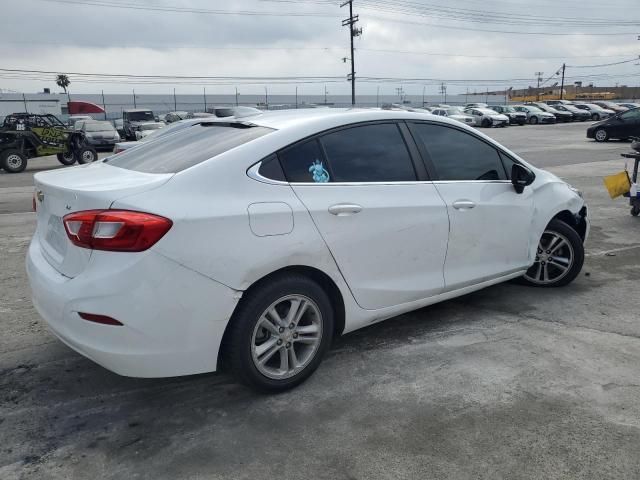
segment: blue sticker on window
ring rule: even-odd
[[[312,175],[313,181],[317,183],[325,183],[329,182],[330,177],[328,171],[323,167],[323,163],[316,159],[313,164],[309,167],[309,171]]]

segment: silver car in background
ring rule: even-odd
[[[509,125],[509,118],[505,115],[497,112],[488,108],[466,108],[464,113],[473,117],[476,126],[489,127],[504,127]]]
[[[475,120],[473,116],[466,114],[458,107],[450,107],[446,108],[436,108],[431,111],[432,114],[449,118],[456,120],[471,126],[475,125]]]
[[[528,122],[530,124],[556,124],[556,117],[551,113],[546,112],[535,106],[531,105],[515,105],[513,108],[517,111],[526,113]]]
[[[575,104],[576,107],[589,112],[592,120],[597,121],[608,118],[616,113],[611,110],[605,109],[596,104],[588,103],[583,103],[581,104]]]
[[[87,142],[97,150],[102,149],[110,151],[114,148],[115,144],[120,141],[120,136],[110,121],[85,120],[85,121],[77,121],[73,129],[82,131],[86,138]]]

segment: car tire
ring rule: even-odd
[[[0,168],[4,169],[8,173],[19,173],[25,170],[27,166],[27,157],[23,153],[18,150],[12,149],[8,149],[0,154]]]
[[[233,315],[224,338],[222,356],[223,369],[228,369],[242,383],[258,391],[274,393],[291,389],[304,381],[316,370],[329,347],[333,336],[334,314],[331,301],[325,290],[317,283],[308,277],[298,274],[285,274],[260,284],[245,294]],[[305,309],[296,324],[288,316],[294,306]],[[291,367],[291,362],[298,362],[298,366]]]
[[[565,286],[574,280],[581,271],[584,261],[584,246],[581,238],[573,228],[564,222],[555,219],[550,222],[542,236],[537,249],[536,260],[520,280],[521,283],[531,286],[547,288]]]
[[[96,150],[92,147],[84,146],[77,150],[74,154],[76,159],[79,164],[85,164],[94,162],[98,159],[98,155]]]
[[[61,164],[69,166],[69,165],[73,165],[76,161],[76,159],[72,152],[66,152],[64,153],[59,153],[56,155],[58,160]]]
[[[605,142],[609,140],[609,136],[607,131],[603,128],[599,128],[595,131],[594,136],[594,138],[596,142]]]
[[[534,116],[533,116],[529,119],[529,123],[533,125],[538,124],[538,117]]]
[[[594,121],[599,121],[600,119],[600,115],[595,113],[593,115],[592,113],[591,119]]]
[[[484,118],[481,123],[481,126],[485,128],[487,128],[491,127],[492,122],[488,119],[486,118]]]

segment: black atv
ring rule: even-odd
[[[15,113],[6,116],[0,130],[0,167],[9,173],[19,173],[26,169],[28,158],[47,156],[55,154],[62,165],[71,165],[76,162],[83,164],[93,162],[98,158],[96,150],[87,143],[86,138],[83,132],[68,129],[58,118],[50,114]]]

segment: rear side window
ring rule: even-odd
[[[427,151],[438,176],[438,180],[506,180],[506,175],[498,152],[494,147],[467,133],[453,128],[438,125],[426,124],[412,124],[411,129],[417,140],[423,144]]]
[[[298,183],[314,182],[319,183],[325,183],[330,181],[331,177],[324,160],[324,157],[317,139],[313,139],[293,146],[283,151],[278,154],[287,181]]]
[[[269,133],[272,129],[236,123],[202,123],[191,127],[181,132],[159,138],[113,156],[106,160],[110,165],[131,170],[148,173],[177,173],[225,152]]]
[[[416,175],[411,158],[397,124],[371,124],[340,130],[320,137],[333,177],[330,181],[339,182],[378,182],[411,181],[416,180]]]

